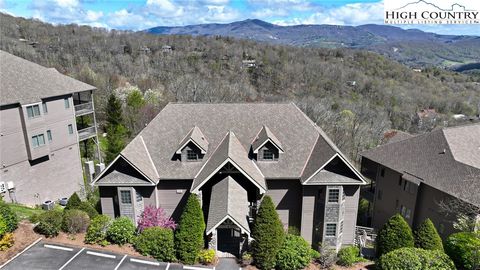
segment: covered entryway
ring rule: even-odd
[[[231,176],[227,176],[212,187],[212,194],[210,200],[210,205],[207,219],[206,234],[210,237],[209,248],[216,250],[219,257],[227,257],[240,256],[241,252],[247,247],[250,236],[250,230],[248,221],[249,205],[247,191],[236,181]]]
[[[241,251],[244,240],[241,234],[241,230],[237,228],[217,228],[217,236],[218,240],[217,247],[217,251],[222,252],[223,257],[228,257],[228,253],[239,258]]]

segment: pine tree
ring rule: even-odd
[[[81,200],[75,191],[70,197],[65,207],[65,210],[74,209],[78,209],[78,208],[82,202],[81,201]]]
[[[204,238],[205,224],[202,210],[198,199],[195,194],[191,194],[185,206],[176,231],[175,232],[175,243],[177,254],[177,258],[181,261],[187,264],[194,264],[200,251],[204,246]]]
[[[282,247],[285,239],[285,235],[282,224],[276,211],[272,200],[269,196],[265,196],[261,202],[253,228],[252,236],[254,240],[252,244],[252,253],[256,266],[262,269],[271,269],[275,267],[276,263],[276,257],[278,252]]]
[[[408,224],[405,220],[400,214],[396,214],[390,218],[384,226],[380,230],[376,239],[377,247],[377,253],[378,257],[391,251],[404,247],[414,247],[414,239],[412,231]]]
[[[427,250],[437,250],[444,251],[442,241],[434,225],[431,220],[428,218],[422,222],[415,232],[415,246]]]
[[[109,97],[106,108],[107,132],[107,137],[106,158],[106,162],[109,163],[115,159],[118,154],[122,151],[126,144],[125,139],[128,132],[124,124],[124,119],[123,119],[121,103],[119,99],[112,93]]]

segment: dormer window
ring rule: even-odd
[[[187,149],[189,150],[186,150],[186,155],[187,161],[197,161],[199,159],[199,155],[198,154],[195,150],[191,149]]]
[[[252,143],[252,150],[253,154],[256,154],[258,161],[275,161],[279,159],[279,154],[284,152],[283,148],[280,142],[276,136],[272,133],[268,127],[264,126],[262,128]]]

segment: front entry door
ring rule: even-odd
[[[119,208],[121,217],[122,216],[126,216],[132,219],[132,221],[135,221],[135,213],[133,204],[133,200],[134,198],[132,192],[132,188],[128,187],[118,187]]]
[[[233,255],[238,257],[240,254],[240,245],[242,241],[240,230],[231,228],[218,228],[217,231],[218,242],[217,243],[217,250],[223,252],[229,253]]]

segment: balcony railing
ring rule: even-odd
[[[96,136],[96,129],[93,125],[92,127],[88,127],[77,131],[78,133],[79,141],[82,141],[89,138]]]
[[[87,102],[89,103],[84,103],[73,106],[75,107],[75,113],[77,116],[86,114],[94,112],[93,111],[93,103],[91,102]]]

